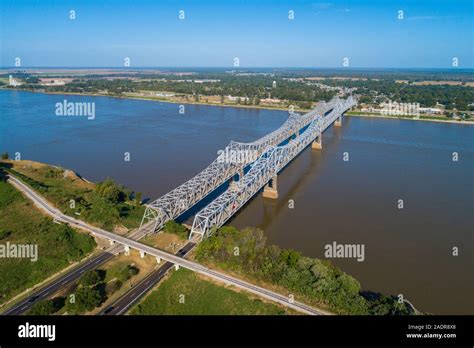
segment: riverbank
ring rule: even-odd
[[[234,104],[228,104],[194,101],[180,101],[172,100],[164,98],[157,97],[135,96],[130,95],[122,96],[94,93],[61,92],[55,92],[39,91],[28,89],[18,89],[0,88],[0,90],[29,92],[34,93],[53,95],[65,95],[82,96],[105,97],[120,99],[140,100],[161,102],[174,104],[201,105],[209,106],[226,107],[240,108],[253,109],[272,110],[281,111],[288,111],[288,107],[276,107],[271,106]],[[299,112],[305,113],[310,111],[312,109],[302,109],[295,107],[294,111]]]
[[[51,202],[58,207],[65,213],[79,216],[87,222],[93,224],[98,227],[112,230],[118,233],[123,233],[139,226],[145,209],[140,203],[142,194],[130,190],[116,183],[110,178],[96,184],[85,180],[74,172],[70,170],[33,161],[27,160],[16,161],[10,160],[0,160],[0,168],[24,181],[43,195]]]
[[[428,117],[421,116],[417,118],[409,116],[392,116],[388,115],[370,114],[364,114],[353,112],[348,112],[343,115],[347,116],[366,117],[371,118],[394,119],[408,120],[417,121],[424,121],[444,123],[463,124],[474,125],[474,121],[455,120],[449,119],[435,119],[437,118],[426,116]]]
[[[231,104],[194,101],[184,101],[172,100],[160,97],[133,96],[133,95],[118,96],[105,94],[93,93],[60,92],[37,91],[29,89],[21,89],[20,91],[53,95],[67,95],[82,96],[105,97],[120,99],[140,100],[161,102],[173,104],[198,105],[238,108],[254,109],[284,111],[288,111],[288,107],[253,105]],[[354,112],[346,112],[344,116],[353,116],[379,118],[398,119],[446,123],[459,124],[467,124],[474,125],[474,121],[456,120],[445,118],[438,118],[435,116],[421,116],[418,118],[407,116],[396,116],[373,114]],[[295,112],[305,113],[310,111],[312,109],[305,109],[295,108]],[[0,88],[0,90],[12,90],[14,89]]]

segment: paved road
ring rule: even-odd
[[[8,180],[28,196],[35,204],[57,220],[68,223],[69,225],[86,230],[93,234],[140,251],[144,252],[157,258],[165,260],[225,283],[245,290],[267,299],[278,303],[306,314],[315,315],[327,314],[321,311],[302,303],[291,300],[290,296],[284,296],[280,294],[249,283],[220,272],[215,271],[195,262],[183,258],[141,243],[137,241],[149,231],[143,230],[136,230],[135,235],[126,237],[98,228],[64,214],[56,208],[51,206],[47,201],[26,185],[19,180],[10,175]]]
[[[103,310],[100,314],[103,315],[119,315],[123,314],[136,302],[156,285],[168,272],[174,265],[172,262],[165,262],[162,266],[155,270],[132,288]],[[188,242],[184,247],[180,249],[176,255],[184,258],[188,253],[196,244],[192,242]]]
[[[45,285],[29,295],[19,302],[1,314],[4,315],[20,315],[26,312],[36,303],[50,297],[61,289],[75,282],[86,272],[97,268],[109,260],[124,249],[122,245],[116,245],[82,262],[76,267]],[[17,179],[10,175],[8,181],[23,192],[24,185]],[[41,204],[42,209],[51,215],[54,211],[47,202],[42,202],[45,204]],[[137,238],[142,234],[137,231],[132,231],[129,236],[131,238]]]
[[[85,261],[75,268],[66,274],[63,275],[56,279],[40,290],[33,293],[3,313],[3,315],[19,315],[24,313],[32,307],[37,302],[48,298],[62,288],[78,280],[84,272],[96,268],[113,257],[114,255],[108,252],[102,252],[97,255]]]

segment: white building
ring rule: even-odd
[[[228,95],[230,96],[227,96],[227,99],[231,101],[236,101],[240,99],[240,101],[248,101],[249,99],[248,97],[244,97],[232,96]]]
[[[13,75],[9,75],[9,85],[14,87],[19,86],[22,84],[11,76]]]
[[[441,114],[443,112],[442,110],[438,108],[424,107],[420,107],[419,110],[420,113],[429,114]]]

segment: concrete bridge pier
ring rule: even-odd
[[[161,258],[160,257],[156,257],[156,259],[157,263],[161,263]]]
[[[145,252],[143,251],[139,251],[140,257],[143,258],[145,257]]]
[[[128,246],[124,246],[125,251],[125,255],[128,256],[130,255],[130,247]]]
[[[314,149],[322,149],[322,132],[312,143],[311,148]]]
[[[277,183],[277,175],[274,175],[271,180],[265,185],[263,193],[263,197],[265,198],[276,199],[278,198]]]
[[[334,126],[335,126],[339,127],[342,126],[342,113],[336,120],[334,124]]]

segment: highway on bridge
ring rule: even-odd
[[[10,174],[7,180],[20,190],[41,209],[58,221],[67,223],[73,227],[80,228],[98,236],[120,244],[140,251],[155,257],[160,260],[162,259],[199,273],[219,281],[242,289],[254,294],[309,315],[321,315],[326,313],[300,302],[292,300],[289,296],[285,296],[222,273],[208,268],[197,263],[141,243],[128,237],[121,236],[108,231],[103,230],[64,214],[53,206],[37,193],[28,186]],[[134,238],[138,239],[146,235],[149,231],[146,229],[140,229],[135,231]]]
[[[123,314],[136,302],[141,298],[157,284],[158,284],[163,277],[171,270],[174,265],[170,262],[165,262],[164,264],[151,272],[151,273],[132,288],[104,309],[100,314],[105,315],[119,315]],[[177,255],[184,258],[192,249],[196,244],[192,242],[188,242],[185,246],[178,251]]]
[[[25,312],[36,302],[47,298],[63,287],[77,280],[84,272],[96,268],[123,250],[135,249],[144,254],[155,256],[160,263],[162,259],[167,262],[138,284],[137,288],[132,289],[120,298],[106,311],[111,314],[124,312],[131,304],[161,279],[173,265],[178,265],[251,292],[308,314],[323,314],[322,312],[298,302],[290,302],[289,298],[210,269],[191,261],[183,259],[184,253],[174,255],[138,242],[138,240],[160,228],[164,222],[182,213],[230,177],[238,172],[240,180],[232,185],[222,194],[197,214],[192,227],[191,235],[193,241],[186,245],[194,245],[194,240],[208,235],[212,226],[220,227],[242,206],[271,179],[276,180],[276,174],[316,138],[321,136],[322,132],[357,101],[350,96],[346,101],[335,98],[328,103],[321,102],[316,108],[304,115],[291,113],[287,121],[278,129],[251,143],[230,142],[229,148],[233,150],[246,149],[256,150],[261,156],[250,167],[247,173],[243,172],[244,166],[223,162],[218,159],[194,178],[147,206],[141,227],[124,236],[103,230],[64,214],[29,187],[13,176],[9,176],[9,182],[31,199],[38,207],[57,221],[66,223],[118,244],[86,260],[67,273],[60,276],[6,311],[4,314],[20,314]],[[297,137],[285,145],[278,145],[282,141],[292,136]]]

